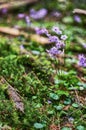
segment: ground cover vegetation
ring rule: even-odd
[[[27,0],[23,1],[1,1],[0,10],[0,130],[34,130],[38,129],[43,130],[86,130],[86,28],[85,30],[86,24],[86,0],[72,0],[74,1],[68,0],[44,0]]]

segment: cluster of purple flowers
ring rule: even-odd
[[[44,34],[48,37],[49,41],[49,42],[54,43],[55,43],[55,47],[54,45],[50,50],[47,50],[48,54],[52,57],[56,57],[56,56],[64,53],[64,51],[65,43],[64,43],[67,38],[67,36],[66,35],[62,35],[62,31],[57,27],[54,26],[53,28],[52,26],[52,30],[55,34],[56,32],[56,35],[53,35],[49,34],[48,30],[45,28],[37,28],[35,29],[36,33],[40,35],[43,34]]]
[[[78,64],[78,65],[82,67],[86,67],[86,57],[82,54],[78,56],[79,61]]]
[[[33,9],[30,10],[30,17],[36,20],[38,20],[44,18],[47,14],[48,13],[46,9],[44,8],[41,9],[37,11]]]
[[[64,53],[64,49],[65,45],[64,41],[68,38],[67,37],[66,35],[62,35],[62,31],[57,27],[53,26],[55,27],[52,27],[52,31],[56,33],[56,35],[52,36],[50,34],[49,39],[49,41],[56,44],[54,45],[56,46],[52,47],[49,51],[48,49],[47,51],[51,57],[57,57],[55,56],[60,55]],[[58,34],[59,36],[60,37],[57,36]]]
[[[32,18],[36,20],[38,20],[44,18],[47,14],[47,10],[44,8],[43,8],[37,11],[33,9],[30,10],[30,15],[27,15],[23,13],[20,13],[16,16],[20,19],[25,19],[25,20],[28,26],[31,22],[30,18]],[[6,12],[4,9],[3,12]]]
[[[44,34],[48,36],[48,30],[45,28],[41,28],[37,27],[35,28],[36,34],[40,35]]]

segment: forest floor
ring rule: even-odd
[[[14,8],[12,9],[9,5],[7,11],[6,8],[2,9],[0,13],[0,130],[34,130],[38,129],[47,130],[86,130],[86,67],[82,67],[78,65],[78,55],[82,54],[86,55],[86,15],[82,14],[73,14],[74,5],[70,2],[64,3],[61,3],[58,5],[59,11],[54,8],[53,1],[51,5],[46,1],[46,8],[48,12],[46,16],[42,19],[35,19],[30,17],[30,10],[33,8],[37,10],[44,8],[43,3],[36,3],[29,5],[23,6],[19,8]],[[65,45],[64,54],[57,56],[54,58],[49,56],[47,50],[54,46],[54,43],[50,43],[48,39],[44,34],[39,35],[35,32],[36,28],[46,28],[49,32],[49,33],[53,34],[51,30],[53,26],[59,27],[63,34],[67,35],[67,40],[65,41]]]

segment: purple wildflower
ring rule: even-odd
[[[34,9],[30,9],[30,14],[35,14],[35,10]]]
[[[21,13],[20,13],[16,16],[20,19],[23,19],[25,16],[25,14]]]
[[[64,42],[63,42],[60,40],[58,40],[57,44],[56,42],[56,46],[58,49],[62,48],[66,47],[65,46]]]
[[[49,53],[50,57],[55,57],[60,54],[62,54],[62,51],[60,50],[58,50],[58,48],[54,46],[55,47],[53,47],[49,50],[46,51]]]
[[[65,35],[61,35],[61,40],[66,40],[67,38],[67,36]]]
[[[81,22],[81,18],[77,15],[76,16],[75,14],[74,19],[77,23],[80,23]]]
[[[29,25],[31,23],[30,20],[29,16],[26,16],[25,19],[27,24]]]
[[[52,47],[49,51],[48,49],[47,51],[51,57],[55,57],[58,53],[58,49],[56,47]]]
[[[35,29],[36,33],[40,35],[43,34],[49,35],[48,32],[49,31],[45,28],[40,28],[36,27]]]
[[[1,12],[3,13],[1,14],[7,14],[8,11],[7,8],[2,8]]]
[[[54,26],[52,29],[53,33],[54,31],[55,33],[60,35],[61,33],[62,35],[62,32],[59,28]]]
[[[82,44],[85,49],[86,49],[86,43],[84,43]]]
[[[51,15],[57,17],[57,18],[61,16],[61,13],[58,11],[53,11]]]
[[[49,100],[47,101],[49,105],[50,104],[53,103]]]
[[[33,9],[30,10],[30,17],[36,20],[44,18],[47,14],[47,10],[44,8],[41,9],[37,11],[36,11]]]
[[[59,39],[57,36],[49,36],[49,41],[52,42],[53,42],[57,43]]]
[[[78,58],[79,60],[78,65],[84,67],[86,67],[86,59],[84,55],[82,54],[83,55],[79,55]]]
[[[24,50],[24,46],[22,45],[20,45],[20,50]]]

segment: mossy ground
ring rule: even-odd
[[[61,18],[57,21],[50,17],[50,13],[44,20],[38,21],[32,21],[32,26],[28,27],[24,20],[17,20],[17,12],[23,12],[27,14],[26,8],[21,8],[15,11],[9,11],[9,13],[1,17],[0,26],[5,26],[12,27],[16,25],[20,26],[22,30],[29,34],[35,33],[28,28],[35,26],[47,27],[49,29],[54,25],[59,26],[64,32],[64,33],[68,35],[68,40],[67,44],[65,60],[65,64],[58,65],[53,58],[52,60],[48,55],[46,51],[51,45],[42,45],[39,43],[30,40],[30,39],[23,36],[19,36],[15,37],[10,35],[0,33],[0,124],[1,130],[5,129],[8,130],[10,129],[15,130],[35,130],[37,126],[44,130],[59,130],[63,128],[67,129],[67,127],[73,130],[85,130],[86,128],[86,72],[86,68],[80,68],[76,66],[77,61],[77,57],[79,53],[86,53],[86,51],[80,43],[85,42],[86,38],[85,39],[86,31],[84,27],[85,25],[85,17],[81,15],[82,19],[81,24],[74,22],[73,17],[68,15],[68,11],[71,12],[74,7],[71,2],[67,2],[64,6],[66,8],[62,8],[62,4],[60,3],[55,8],[54,2],[46,3],[46,8],[50,11],[54,10],[53,9],[58,7],[59,10],[64,12]],[[9,85],[13,87],[18,93],[21,99],[24,104],[24,112],[22,112],[15,107],[15,103],[10,97],[8,90]],[[37,9],[45,5],[44,3],[40,4],[32,5],[29,9],[33,7]],[[20,47],[22,44],[24,47],[24,52]],[[56,66],[58,70],[59,70],[57,74],[55,72]],[[80,6],[84,8],[84,4]],[[2,82],[4,78],[6,82]],[[82,127],[84,129],[79,129]],[[51,23],[50,21],[51,18]],[[58,63],[58,58],[57,61]]]

